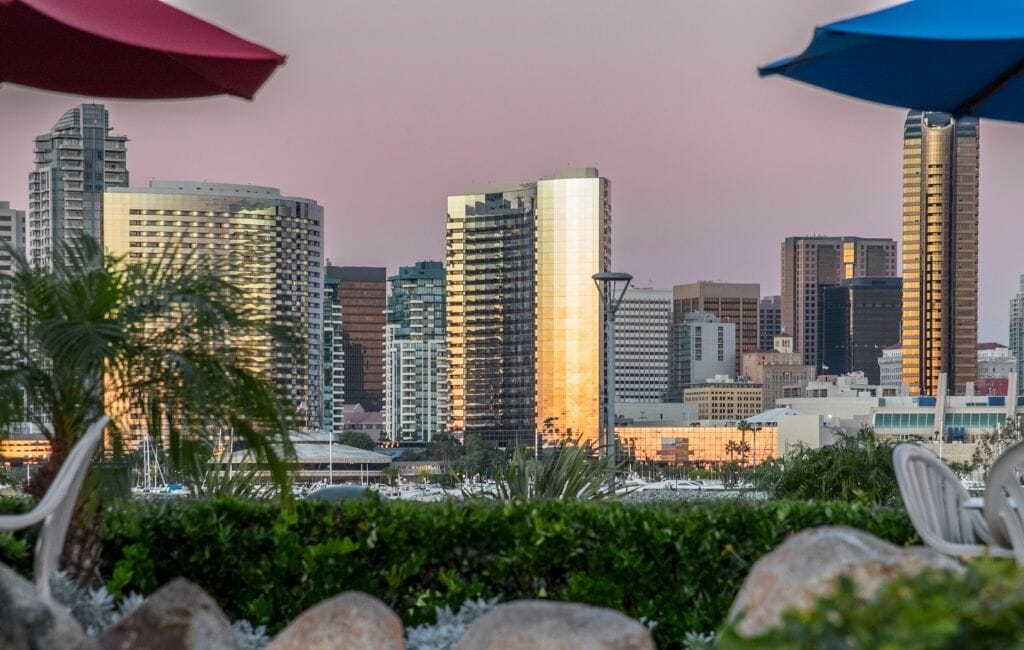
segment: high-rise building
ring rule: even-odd
[[[1018,394],[1024,394],[1024,369],[1024,274],[1019,277],[1020,289],[1011,299],[1009,305],[1009,347],[1016,360],[1016,369],[1018,380]]]
[[[793,335],[796,348],[803,356],[804,363],[820,369],[822,364],[820,340],[821,332],[820,313],[822,293],[826,287],[839,285],[840,280],[864,276],[896,276],[896,243],[893,239],[876,238],[811,236],[807,237],[787,237],[782,244],[781,273],[782,329]]]
[[[103,203],[104,190],[127,187],[129,179],[126,163],[126,137],[112,133],[107,110],[100,104],[82,104],[64,113],[49,132],[35,138],[35,168],[29,175],[29,207],[27,221],[26,243],[28,259],[34,266],[50,266],[54,249],[75,236],[84,233],[102,241]]]
[[[736,328],[736,346],[734,356],[734,376],[739,374],[743,354],[757,351],[759,344],[759,316],[760,284],[725,283],[701,281],[696,283],[678,285],[673,288],[674,316],[674,323],[682,323],[687,313],[698,311],[708,312],[718,317],[723,322],[735,323]]]
[[[449,432],[461,434],[478,434],[503,446],[532,445],[535,435],[535,314],[535,280],[536,184],[526,184],[484,189],[448,197],[446,248],[446,333],[448,354]]]
[[[903,378],[912,394],[934,395],[939,387],[939,374],[947,373],[949,389],[955,394],[964,394],[967,384],[976,380],[978,280],[978,224],[979,132],[977,119],[971,118],[954,119],[946,113],[911,111],[905,121],[903,167]]]
[[[341,332],[344,352],[344,403],[359,404],[368,412],[380,412],[383,406],[384,378],[384,338],[386,299],[386,269],[382,267],[365,267],[344,266],[330,268],[329,273],[338,280],[337,296],[341,304],[342,316]]]
[[[759,324],[758,349],[762,351],[769,351],[773,349],[774,337],[782,332],[781,309],[781,295],[762,297],[759,304]]]
[[[884,349],[900,341],[901,332],[902,280],[896,277],[856,277],[842,280],[838,286],[824,288],[822,293],[820,337],[821,369],[828,374],[839,375],[861,371],[872,385],[878,385],[880,381],[878,360]]]
[[[787,389],[802,388],[817,376],[814,366],[802,364],[802,355],[796,352],[779,350],[778,347],[791,350],[790,336],[778,336],[776,340],[781,344],[774,350],[745,354],[742,363],[743,375],[762,387],[762,410],[768,410],[776,407],[776,400],[785,396]]]
[[[105,246],[111,254],[127,256],[129,262],[163,258],[178,250],[191,252],[246,292],[252,308],[264,319],[291,332],[295,345],[284,344],[268,334],[236,342],[247,351],[253,370],[272,380],[280,397],[294,409],[301,421],[299,426],[320,427],[322,423],[323,376],[322,372],[323,260],[322,249],[323,209],[316,201],[306,198],[282,196],[277,188],[192,181],[151,181],[148,187],[109,188],[104,199]],[[146,423],[137,422],[143,431]]]
[[[470,191],[448,199],[447,240],[447,332],[449,356],[450,432],[459,433],[477,432],[502,445],[533,444],[538,431],[597,442],[599,428],[601,384],[602,311],[592,275],[608,268],[610,257],[610,183],[593,168],[568,169],[534,183]]]
[[[8,302],[10,298],[8,285],[5,276],[9,276],[13,270],[13,260],[11,254],[3,245],[8,245],[17,251],[24,253],[25,211],[11,209],[9,202],[3,201],[0,204],[0,307]]]
[[[668,389],[669,335],[672,318],[672,291],[630,287],[625,293],[616,315],[615,324],[615,368],[616,402],[660,402]]]
[[[600,297],[592,276],[610,268],[611,237],[610,182],[594,168],[563,170],[538,182],[536,245],[536,432],[554,417],[555,427],[569,435],[598,444],[604,391],[601,364],[603,314]]]
[[[735,323],[723,321],[710,312],[689,312],[683,316],[682,322],[673,324],[670,334],[669,373],[669,385],[664,397],[665,401],[677,402],[682,399],[683,391],[690,386],[702,384],[716,377],[735,375],[735,345],[737,329]]]
[[[445,339],[445,271],[441,262],[425,261],[410,267],[400,267],[398,274],[389,278],[391,291],[388,303],[385,337],[385,372],[384,433],[390,440],[429,442],[438,433],[446,431],[448,414],[447,379],[447,353]]]
[[[344,399],[344,341],[342,333],[343,315],[339,291],[340,284],[339,267],[331,266],[329,260],[324,269],[323,316],[323,356],[322,360],[323,380],[323,430],[338,435],[346,430]]]
[[[877,362],[879,367],[879,386],[886,388],[901,388],[904,386],[903,379],[903,364],[902,360],[903,352],[903,348],[902,343],[897,343],[884,349]]]

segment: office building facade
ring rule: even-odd
[[[758,318],[759,324],[758,349],[764,351],[772,350],[774,345],[774,337],[782,332],[781,307],[781,296],[776,295],[762,297],[759,304],[759,314]]]
[[[279,395],[297,414],[299,426],[318,428],[322,425],[323,377],[322,373],[323,259],[322,247],[323,209],[312,199],[282,196],[277,188],[192,181],[151,181],[147,187],[109,189],[104,198],[105,245],[110,254],[126,256],[129,262],[157,259],[184,260],[179,251],[196,255],[190,262],[207,264],[244,291],[257,315],[293,334],[294,348],[268,335],[249,337],[235,344],[244,348],[254,370],[272,381]],[[145,423],[133,422],[133,426],[145,427]]]
[[[945,113],[909,111],[904,130],[903,181],[903,375],[911,393],[933,396],[937,393],[939,374],[947,373],[949,389],[961,395],[969,384],[976,380],[976,364],[978,305],[978,226],[979,128],[975,118],[954,119]]]
[[[668,389],[669,355],[669,334],[672,318],[672,290],[647,289],[630,287],[625,293],[616,315],[615,330],[616,402],[660,402]]]
[[[329,273],[338,280],[337,296],[341,304],[342,316],[341,330],[344,353],[344,403],[359,404],[368,412],[380,412],[383,406],[384,380],[384,339],[387,281],[385,267],[375,267],[339,266],[330,268]]]
[[[82,104],[68,111],[58,120],[50,131],[35,138],[34,151],[35,159],[34,168],[29,175],[29,208],[27,216],[26,246],[28,259],[34,266],[50,267],[54,253],[63,243],[83,234],[103,241],[103,197],[106,189],[129,187],[129,177],[126,164],[126,136],[113,133],[108,113],[102,104]]]
[[[447,383],[447,354],[445,338],[445,271],[441,262],[425,261],[410,267],[401,267],[396,275],[389,278],[391,288],[387,312],[385,335],[385,369],[384,434],[389,440],[428,442],[437,434],[447,430],[448,408]]]
[[[793,336],[796,350],[803,355],[803,362],[822,371],[821,328],[820,316],[822,293],[826,287],[838,286],[842,280],[865,276],[891,277],[896,275],[896,243],[893,239],[875,238],[814,236],[810,237],[788,237],[783,241],[781,249],[782,315],[782,329]]]
[[[872,385],[879,385],[880,379],[878,360],[884,350],[901,339],[902,279],[893,277],[857,277],[842,280],[838,286],[823,288],[821,310],[821,370],[827,374],[841,375],[861,371]]]
[[[733,376],[738,375],[741,370],[740,365],[744,353],[757,352],[759,344],[759,318],[760,284],[702,282],[678,285],[673,288],[673,307],[674,323],[682,323],[687,313],[699,311],[708,312],[718,317],[721,321],[736,324],[736,337]]]

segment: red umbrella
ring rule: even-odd
[[[285,57],[239,37],[158,0],[0,0],[0,82],[96,97],[123,98],[178,98],[230,94],[250,99]]]

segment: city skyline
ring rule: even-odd
[[[189,178],[283,186],[321,201],[327,216],[326,253],[336,264],[397,267],[418,260],[444,258],[444,198],[468,184],[538,177],[562,166],[596,165],[616,183],[615,267],[633,273],[638,286],[665,287],[702,280],[761,283],[763,296],[780,293],[775,249],[784,236],[843,234],[900,238],[901,152],[904,111],[860,102],[776,80],[758,80],[754,66],[782,55],[807,38],[806,26],[890,4],[847,0],[826,4],[795,0],[754,6],[729,0],[672,6],[651,2],[620,8],[611,3],[547,5],[527,2],[521,12],[485,3],[454,2],[427,9],[408,4],[309,4],[303,13],[267,2],[176,0],[175,4],[288,54],[289,60],[251,103],[229,98],[153,103],[103,101],[118,132],[129,135],[130,166],[136,184],[155,178]],[[1024,194],[1014,179],[1024,145],[1024,127],[988,121],[982,127],[988,144],[981,150],[980,339],[1006,341],[1007,301],[1018,285],[1013,242]],[[0,199],[26,210],[25,178],[31,167],[31,137],[46,131],[77,98],[3,85],[4,120],[0,132],[6,155],[0,161]],[[491,52],[487,57],[463,57],[464,52],[485,45],[494,19],[538,33],[527,52]],[[467,90],[488,72],[511,78],[530,69],[530,88],[495,106],[488,94]],[[686,63],[713,57],[723,64],[712,69]],[[608,27],[628,19],[632,36]],[[532,105],[538,95],[548,97],[542,110]],[[398,179],[402,192],[383,192]]]

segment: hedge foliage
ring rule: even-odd
[[[793,531],[829,523],[855,526],[901,545],[915,541],[915,534],[902,510],[831,502],[715,502],[691,504],[647,504],[544,502],[528,504],[479,503],[425,504],[372,500],[335,503],[303,501],[286,510],[272,503],[219,500],[191,500],[122,504],[107,513],[104,531],[104,573],[111,591],[149,593],[178,575],[193,580],[215,597],[231,619],[243,618],[276,631],[303,610],[340,591],[355,588],[381,597],[410,625],[433,621],[436,606],[458,607],[465,599],[499,597],[503,600],[534,597],[582,602],[615,608],[635,618],[658,622],[654,632],[659,647],[678,647],[687,631],[711,631],[718,627],[752,563]]]
[[[804,648],[898,648],[908,650],[972,649],[999,650],[1024,647],[1024,571],[1012,560],[981,559],[970,562],[961,576],[949,571],[934,570],[889,581],[871,598],[859,597],[851,580],[843,579],[834,594],[820,599],[815,607],[805,612],[788,611],[781,625],[756,638],[742,638],[731,628],[724,630],[715,647],[724,650],[796,650]]]

